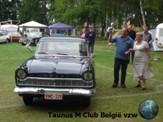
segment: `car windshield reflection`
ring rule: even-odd
[[[39,43],[37,48],[36,50],[36,54],[39,55],[55,55],[70,56],[68,55],[75,56],[87,56],[87,53],[88,49],[87,44],[85,44],[80,42],[76,42],[72,41],[72,42],[65,41],[61,40],[63,41],[49,41],[41,42]]]

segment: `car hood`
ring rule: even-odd
[[[87,61],[83,58],[84,59],[78,58],[67,58],[57,59],[53,58],[45,59],[39,59],[33,58],[35,59],[30,60],[30,62],[28,62],[28,72],[29,74],[38,73],[47,73],[64,74],[81,74],[83,67],[83,66],[86,62]]]

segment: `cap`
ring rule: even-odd
[[[89,28],[94,28],[94,26],[89,26]]]

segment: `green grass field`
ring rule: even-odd
[[[91,104],[88,108],[84,108],[78,105],[78,103],[72,103],[68,101],[63,103],[53,102],[46,102],[40,101],[31,106],[25,106],[22,100],[23,99],[13,92],[15,86],[14,73],[16,68],[26,59],[34,55],[35,48],[36,47],[32,46],[33,52],[29,52],[26,48],[17,43],[0,44],[0,121],[3,122],[66,122],[84,122],[82,121],[89,122],[146,122],[147,120],[143,119],[139,114],[138,109],[139,104],[143,101],[147,99],[152,99],[157,103],[159,107],[159,111],[158,116],[150,122],[162,122],[163,118],[163,77],[162,73],[163,63],[163,53],[159,52],[152,52],[151,55],[152,55],[151,59],[155,76],[151,79],[147,81],[147,90],[143,91],[135,88],[136,83],[133,79],[133,73],[132,64],[129,64],[127,72],[127,76],[126,83],[127,89],[119,88],[114,89],[111,87],[113,82],[113,73],[114,55],[115,47],[107,47],[107,42],[102,40],[97,40],[95,46],[95,68],[96,72],[97,92],[92,98]],[[128,114],[126,113],[137,114],[139,115],[136,117],[130,118],[125,118],[123,114]],[[152,59],[156,56],[160,56],[162,58],[156,61]],[[55,117],[56,114],[64,114],[66,117]],[[79,117],[79,116],[75,117],[75,114],[79,112],[83,116]],[[101,115],[103,113],[105,113],[105,117]],[[114,114],[118,116],[113,117]],[[109,117],[106,117],[107,113]],[[50,116],[53,114],[54,117]],[[111,116],[108,114],[113,114]]]

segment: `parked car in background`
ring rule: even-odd
[[[17,42],[18,42],[21,37],[21,34],[18,32],[13,32],[15,31],[11,32],[8,32],[8,37],[7,38],[9,42],[14,42],[12,41]]]
[[[86,106],[90,105],[91,97],[96,91],[95,73],[94,68],[93,58],[90,52],[87,40],[79,38],[65,37],[42,37],[38,43],[35,55],[24,62],[16,69],[15,74],[16,88],[15,86],[14,92],[23,97],[23,100],[26,105],[32,104],[34,97],[42,97],[46,100],[63,100],[67,97],[72,96],[82,101],[82,103]]]
[[[8,42],[8,38],[7,40],[8,36],[8,35],[6,31],[0,31],[0,42]]]

